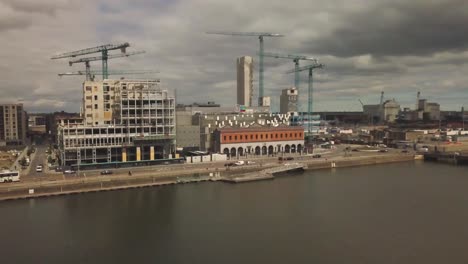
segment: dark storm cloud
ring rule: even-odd
[[[424,55],[445,51],[458,51],[466,49],[468,44],[468,2],[464,0],[430,1],[403,1],[387,1],[380,3],[375,3],[370,7],[357,12],[345,13],[338,24],[329,34],[320,36],[307,44],[311,53],[330,54],[342,57],[347,57],[365,54],[371,54],[375,56]]]

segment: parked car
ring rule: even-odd
[[[321,158],[321,155],[319,154],[315,154],[311,157],[314,158]]]
[[[388,152],[388,149],[380,149],[379,152]]]
[[[404,153],[408,153],[408,150],[405,149],[400,152]]]
[[[36,167],[36,172],[42,172],[43,170],[43,169],[41,165],[37,166]]]
[[[56,167],[55,170],[57,172],[61,172],[62,171],[62,167]]]
[[[235,162],[236,167],[237,166],[240,166],[245,165],[245,162],[243,161],[239,161]]]
[[[350,151],[356,152],[360,151],[359,150],[355,148]]]
[[[246,164],[249,165],[255,164],[255,162],[253,161],[247,161]]]
[[[113,174],[113,172],[109,170],[103,170],[105,171],[101,171],[100,174],[103,175],[108,175]]]
[[[292,157],[286,157],[285,160],[294,160],[294,158]]]
[[[227,163],[223,165],[226,167],[234,166],[236,164],[234,163]]]
[[[70,170],[66,170],[62,173],[67,174],[73,174],[77,173],[73,170],[72,170],[68,169]]]

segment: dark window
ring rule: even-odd
[[[255,138],[258,139],[258,134],[257,135],[256,133]]]
[[[232,140],[232,136],[229,136],[229,140]]]
[[[233,138],[236,140],[237,140],[237,135]]]
[[[98,104],[95,104],[94,107],[94,109],[98,109]]]
[[[224,140],[227,140],[227,138],[228,137],[224,136]]]
[[[250,135],[250,139],[253,139],[253,135]]]
[[[96,95],[94,95],[94,100],[98,100],[98,96]]]

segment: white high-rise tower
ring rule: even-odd
[[[244,56],[237,59],[237,104],[244,105],[248,107],[252,107],[253,91],[253,58],[249,56]]]

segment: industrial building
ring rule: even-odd
[[[275,155],[285,153],[302,153],[304,148],[304,131],[302,127],[279,126],[277,127],[262,127],[240,128],[217,128],[213,133],[213,151],[225,154],[232,158],[235,157],[241,157],[247,155]]]
[[[432,102],[428,102],[427,99],[419,99],[418,106],[418,112],[422,112],[422,119],[424,120],[428,120],[432,121],[436,120],[440,120],[440,106],[438,103]]]
[[[441,116],[440,105],[434,102],[428,102],[427,99],[419,99],[419,92],[418,94],[418,98],[416,106],[416,110],[412,110],[406,107],[399,115],[399,119],[405,121],[437,121],[441,120]]]
[[[248,107],[252,106],[253,94],[253,58],[249,56],[244,56],[237,59],[237,105],[243,105]]]
[[[399,115],[400,111],[400,106],[394,99],[388,100],[383,101],[383,92],[382,92],[380,104],[370,105],[363,105],[363,109],[364,115],[368,117],[369,122],[373,124],[386,123],[392,123],[396,121]]]
[[[283,89],[280,98],[280,113],[284,114],[289,113],[294,115],[297,114],[298,110],[298,104],[297,106],[298,100],[298,90],[294,87],[290,87],[292,88]]]
[[[27,124],[27,113],[24,111],[23,104],[20,103],[16,104],[0,104],[0,146],[18,145],[22,145],[26,144]]]
[[[82,123],[71,123],[64,121],[58,126],[58,143],[62,165],[83,166],[94,166],[100,163],[136,163],[155,164],[157,160],[175,158],[175,97],[167,90],[162,88],[159,80],[118,80],[106,79],[102,81],[86,81],[83,85],[83,98],[82,115],[84,119]]]

